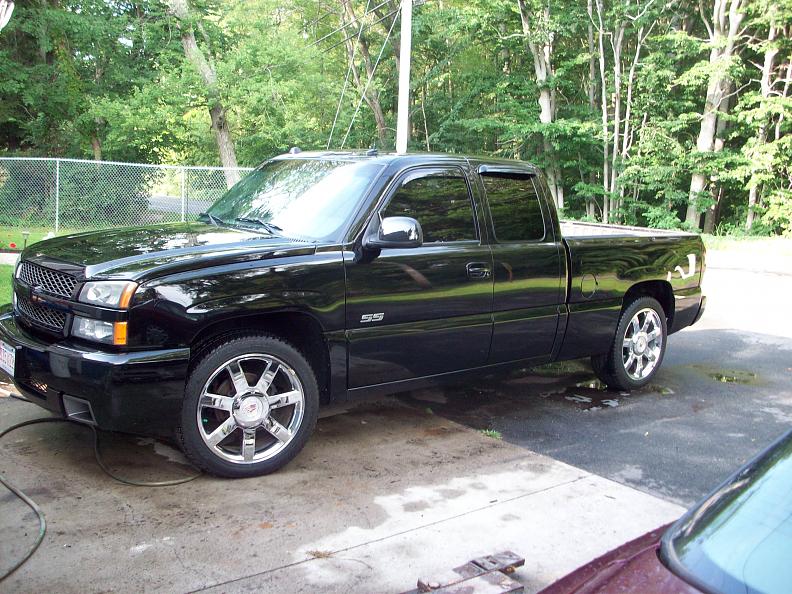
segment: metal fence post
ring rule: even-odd
[[[181,170],[181,222],[186,222],[186,168],[182,167]]]
[[[59,231],[59,201],[60,179],[60,159],[56,159],[55,176],[55,233],[57,234]]]

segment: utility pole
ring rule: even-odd
[[[402,154],[407,152],[407,148],[409,136],[409,103],[410,85],[412,12],[413,0],[402,0],[401,13],[401,32],[400,63],[398,97],[397,127],[396,136],[396,152]]]

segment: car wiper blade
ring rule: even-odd
[[[207,212],[203,212],[199,214],[199,217],[207,217],[211,223],[215,226],[220,226],[218,225],[224,224],[224,221],[218,217]]]
[[[237,222],[252,224],[262,227],[271,234],[275,235],[283,229],[278,226],[258,218],[238,217],[234,220]]]

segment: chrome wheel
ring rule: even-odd
[[[632,318],[626,329],[622,345],[622,362],[627,375],[634,380],[641,380],[651,374],[656,367],[662,351],[664,337],[662,324],[659,316],[655,310],[650,308],[645,308],[638,311]]]
[[[251,464],[272,458],[284,449],[293,439],[303,420],[305,405],[305,392],[296,372],[282,360],[268,354],[251,354],[236,357],[223,364],[212,373],[202,389],[197,408],[197,421],[199,434],[215,456],[237,464]]]

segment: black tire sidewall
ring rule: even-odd
[[[234,478],[257,476],[274,472],[289,463],[302,449],[312,433],[318,416],[319,395],[315,372],[302,353],[290,344],[277,337],[268,335],[245,335],[228,338],[203,354],[192,367],[187,381],[180,419],[179,436],[182,448],[190,461],[206,472],[223,477]],[[302,385],[304,396],[304,410],[302,422],[291,442],[280,452],[270,459],[251,464],[237,464],[222,459],[215,455],[205,443],[200,435],[196,419],[197,406],[204,386],[213,372],[226,362],[236,357],[253,353],[267,354],[278,358],[294,369]]]
[[[668,339],[666,314],[658,301],[651,297],[641,297],[631,302],[622,312],[609,356],[610,362],[608,371],[621,389],[638,389],[648,384],[653,378],[661,366],[664,358]],[[662,330],[662,343],[657,363],[651,373],[646,377],[640,380],[636,380],[629,376],[624,367],[622,359],[622,343],[626,332],[627,326],[638,311],[648,308],[653,309],[657,314],[661,322]]]

